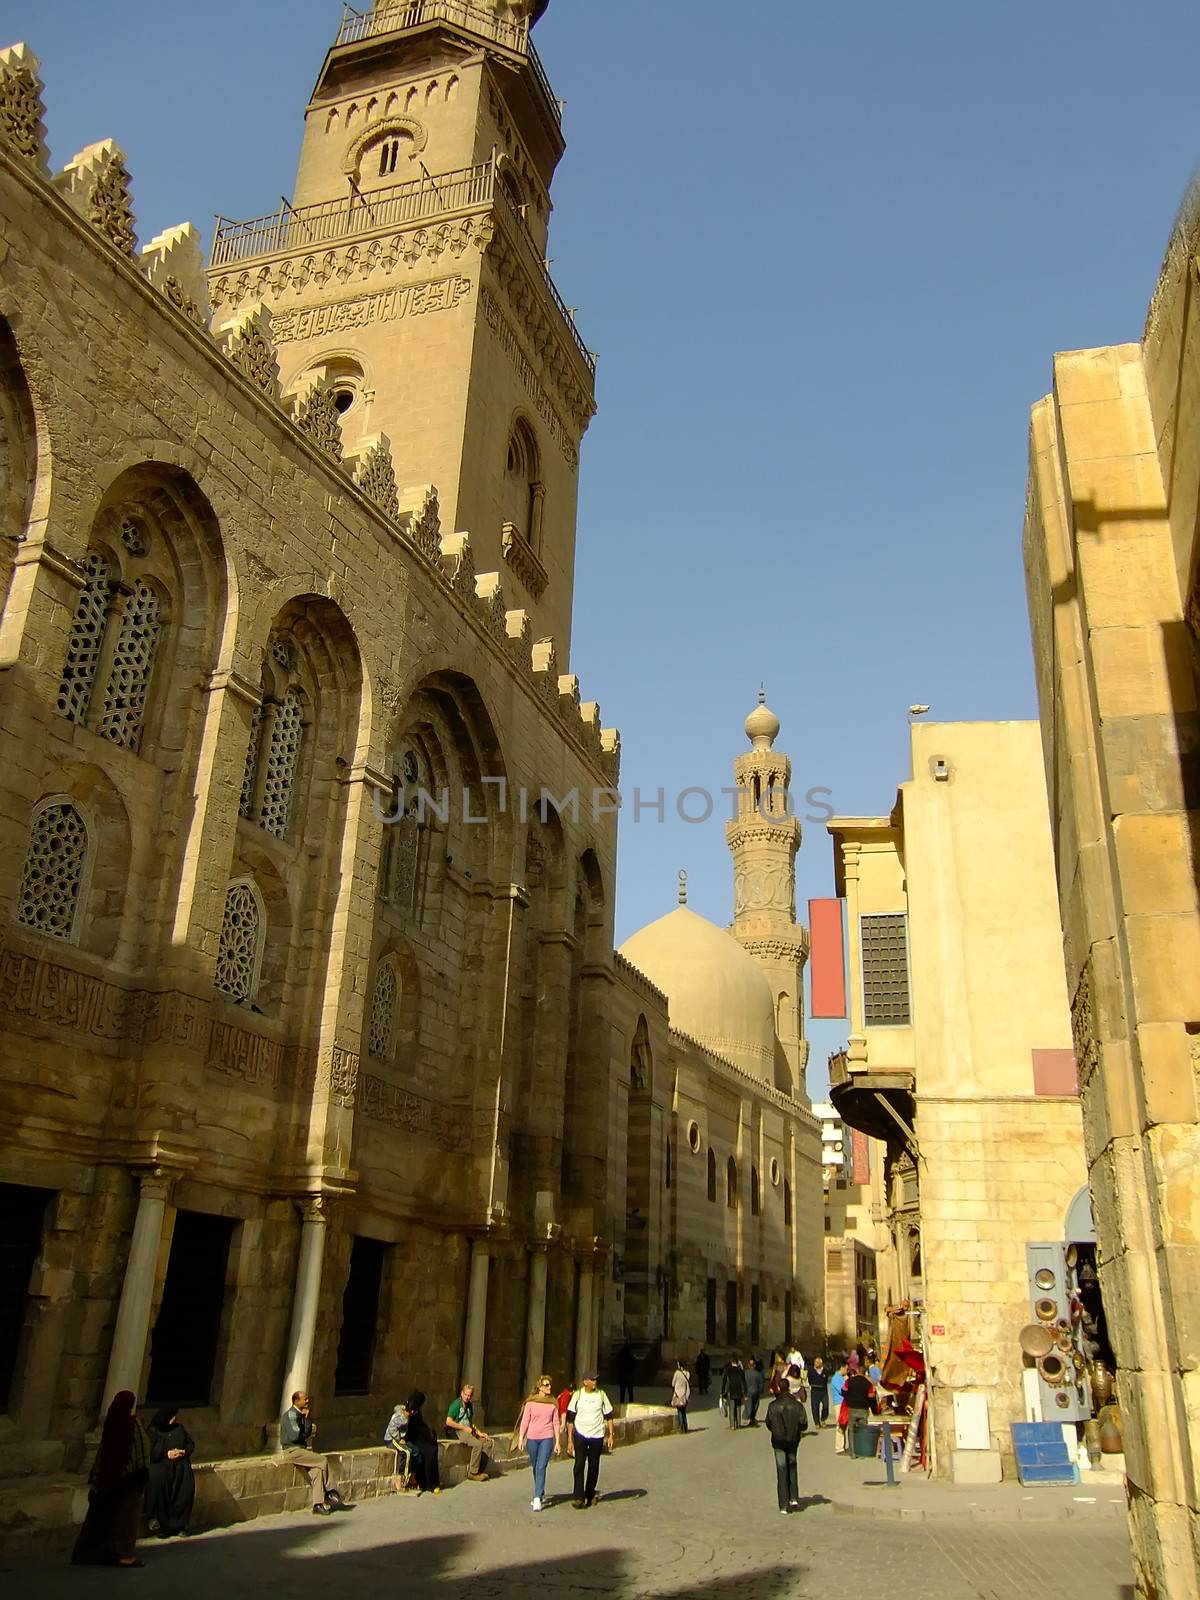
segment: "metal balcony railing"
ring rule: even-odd
[[[554,95],[543,65],[531,38],[528,21],[507,21],[465,0],[387,0],[369,12],[361,13],[349,5],[344,5],[343,18],[336,42],[338,46],[439,21],[447,21],[483,40],[497,45],[527,60],[544,93],[553,115],[561,122],[561,105]]]
[[[427,176],[365,193],[353,188],[346,198],[296,208],[284,202],[276,212],[243,222],[217,216],[211,264],[215,268],[254,257],[338,239],[359,231],[382,229],[448,212],[489,204],[495,188],[494,166],[490,162],[432,177]]]
[[[353,190],[344,198],[296,208],[284,202],[275,212],[242,222],[218,216],[210,264],[215,270],[264,256],[323,244],[352,234],[382,231],[397,225],[493,205],[529,270],[544,281],[568,335],[593,376],[596,362],[576,327],[573,310],[565,304],[549,273],[542,253],[519,210],[498,178],[495,164],[491,162],[366,192]]]

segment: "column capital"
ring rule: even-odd
[[[134,1165],[130,1170],[138,1186],[140,1198],[161,1201],[165,1204],[170,1202],[176,1184],[184,1174],[183,1168],[156,1163]]]
[[[333,1197],[324,1193],[293,1197],[305,1225],[309,1223],[324,1225],[330,1221],[333,1208]]]

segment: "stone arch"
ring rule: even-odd
[[[342,171],[357,184],[365,178],[374,183],[391,177],[401,169],[402,157],[405,165],[423,152],[428,145],[428,133],[423,123],[408,115],[392,115],[381,118],[366,128],[350,143],[343,158]],[[386,175],[371,171],[370,164],[363,166],[372,149],[390,141],[397,141],[400,147],[396,160]]]
[[[372,964],[370,989],[365,1010],[362,1055],[401,1072],[409,1071],[415,1066],[418,1052],[421,1009],[421,971],[409,940],[386,934],[386,930]],[[377,1019],[374,1013],[382,974],[390,970],[394,978],[395,992],[391,1018],[391,1048],[389,1054],[380,1054],[374,1034]]]
[[[55,791],[41,795],[31,810],[27,840],[38,815],[52,804],[68,802],[77,810],[87,831],[87,853],[75,917],[67,942],[104,959],[115,956],[132,943],[132,936],[122,941],[125,909],[137,896],[130,897],[131,831],[128,811],[116,785],[104,770],[90,763],[70,763],[54,776]],[[15,864],[19,882],[24,878],[26,851],[22,851]],[[13,910],[20,922],[19,902]],[[19,897],[20,890],[14,884],[14,895]]]
[[[3,564],[0,574],[0,600],[6,605],[16,550],[28,534],[38,467],[38,433],[32,399],[15,341],[7,322],[0,318],[0,560]]]

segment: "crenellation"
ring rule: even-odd
[[[136,234],[129,175],[123,150],[110,138],[82,149],[51,181],[83,218],[127,258],[134,259],[136,254]]]
[[[476,593],[482,605],[483,616],[489,632],[497,639],[503,641],[507,639],[507,604],[505,600],[500,574],[495,571],[477,575],[475,582]]]
[[[363,439],[355,451],[344,456],[344,465],[350,470],[354,483],[374,502],[387,518],[394,521],[399,517],[399,502],[390,441],[386,434],[378,433]]]
[[[141,251],[139,259],[149,281],[199,328],[207,329],[213,319],[198,229],[189,222],[172,227],[159,234]]]
[[[341,462],[343,451],[340,421],[333,384],[325,375],[302,380],[299,388],[290,395],[287,400],[295,424],[311,438],[318,448],[335,462]]]
[[[270,399],[277,402],[281,399],[277,359],[272,333],[272,318],[270,310],[261,301],[246,307],[235,316],[216,325],[213,331],[225,355],[255,387]]]
[[[44,87],[40,73],[40,60],[26,44],[18,43],[0,50],[0,142],[32,165],[41,176],[49,177],[49,161],[44,120]]]

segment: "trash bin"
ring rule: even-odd
[[[878,1426],[856,1422],[852,1430],[851,1453],[854,1458],[872,1458],[877,1457],[881,1430]]]

